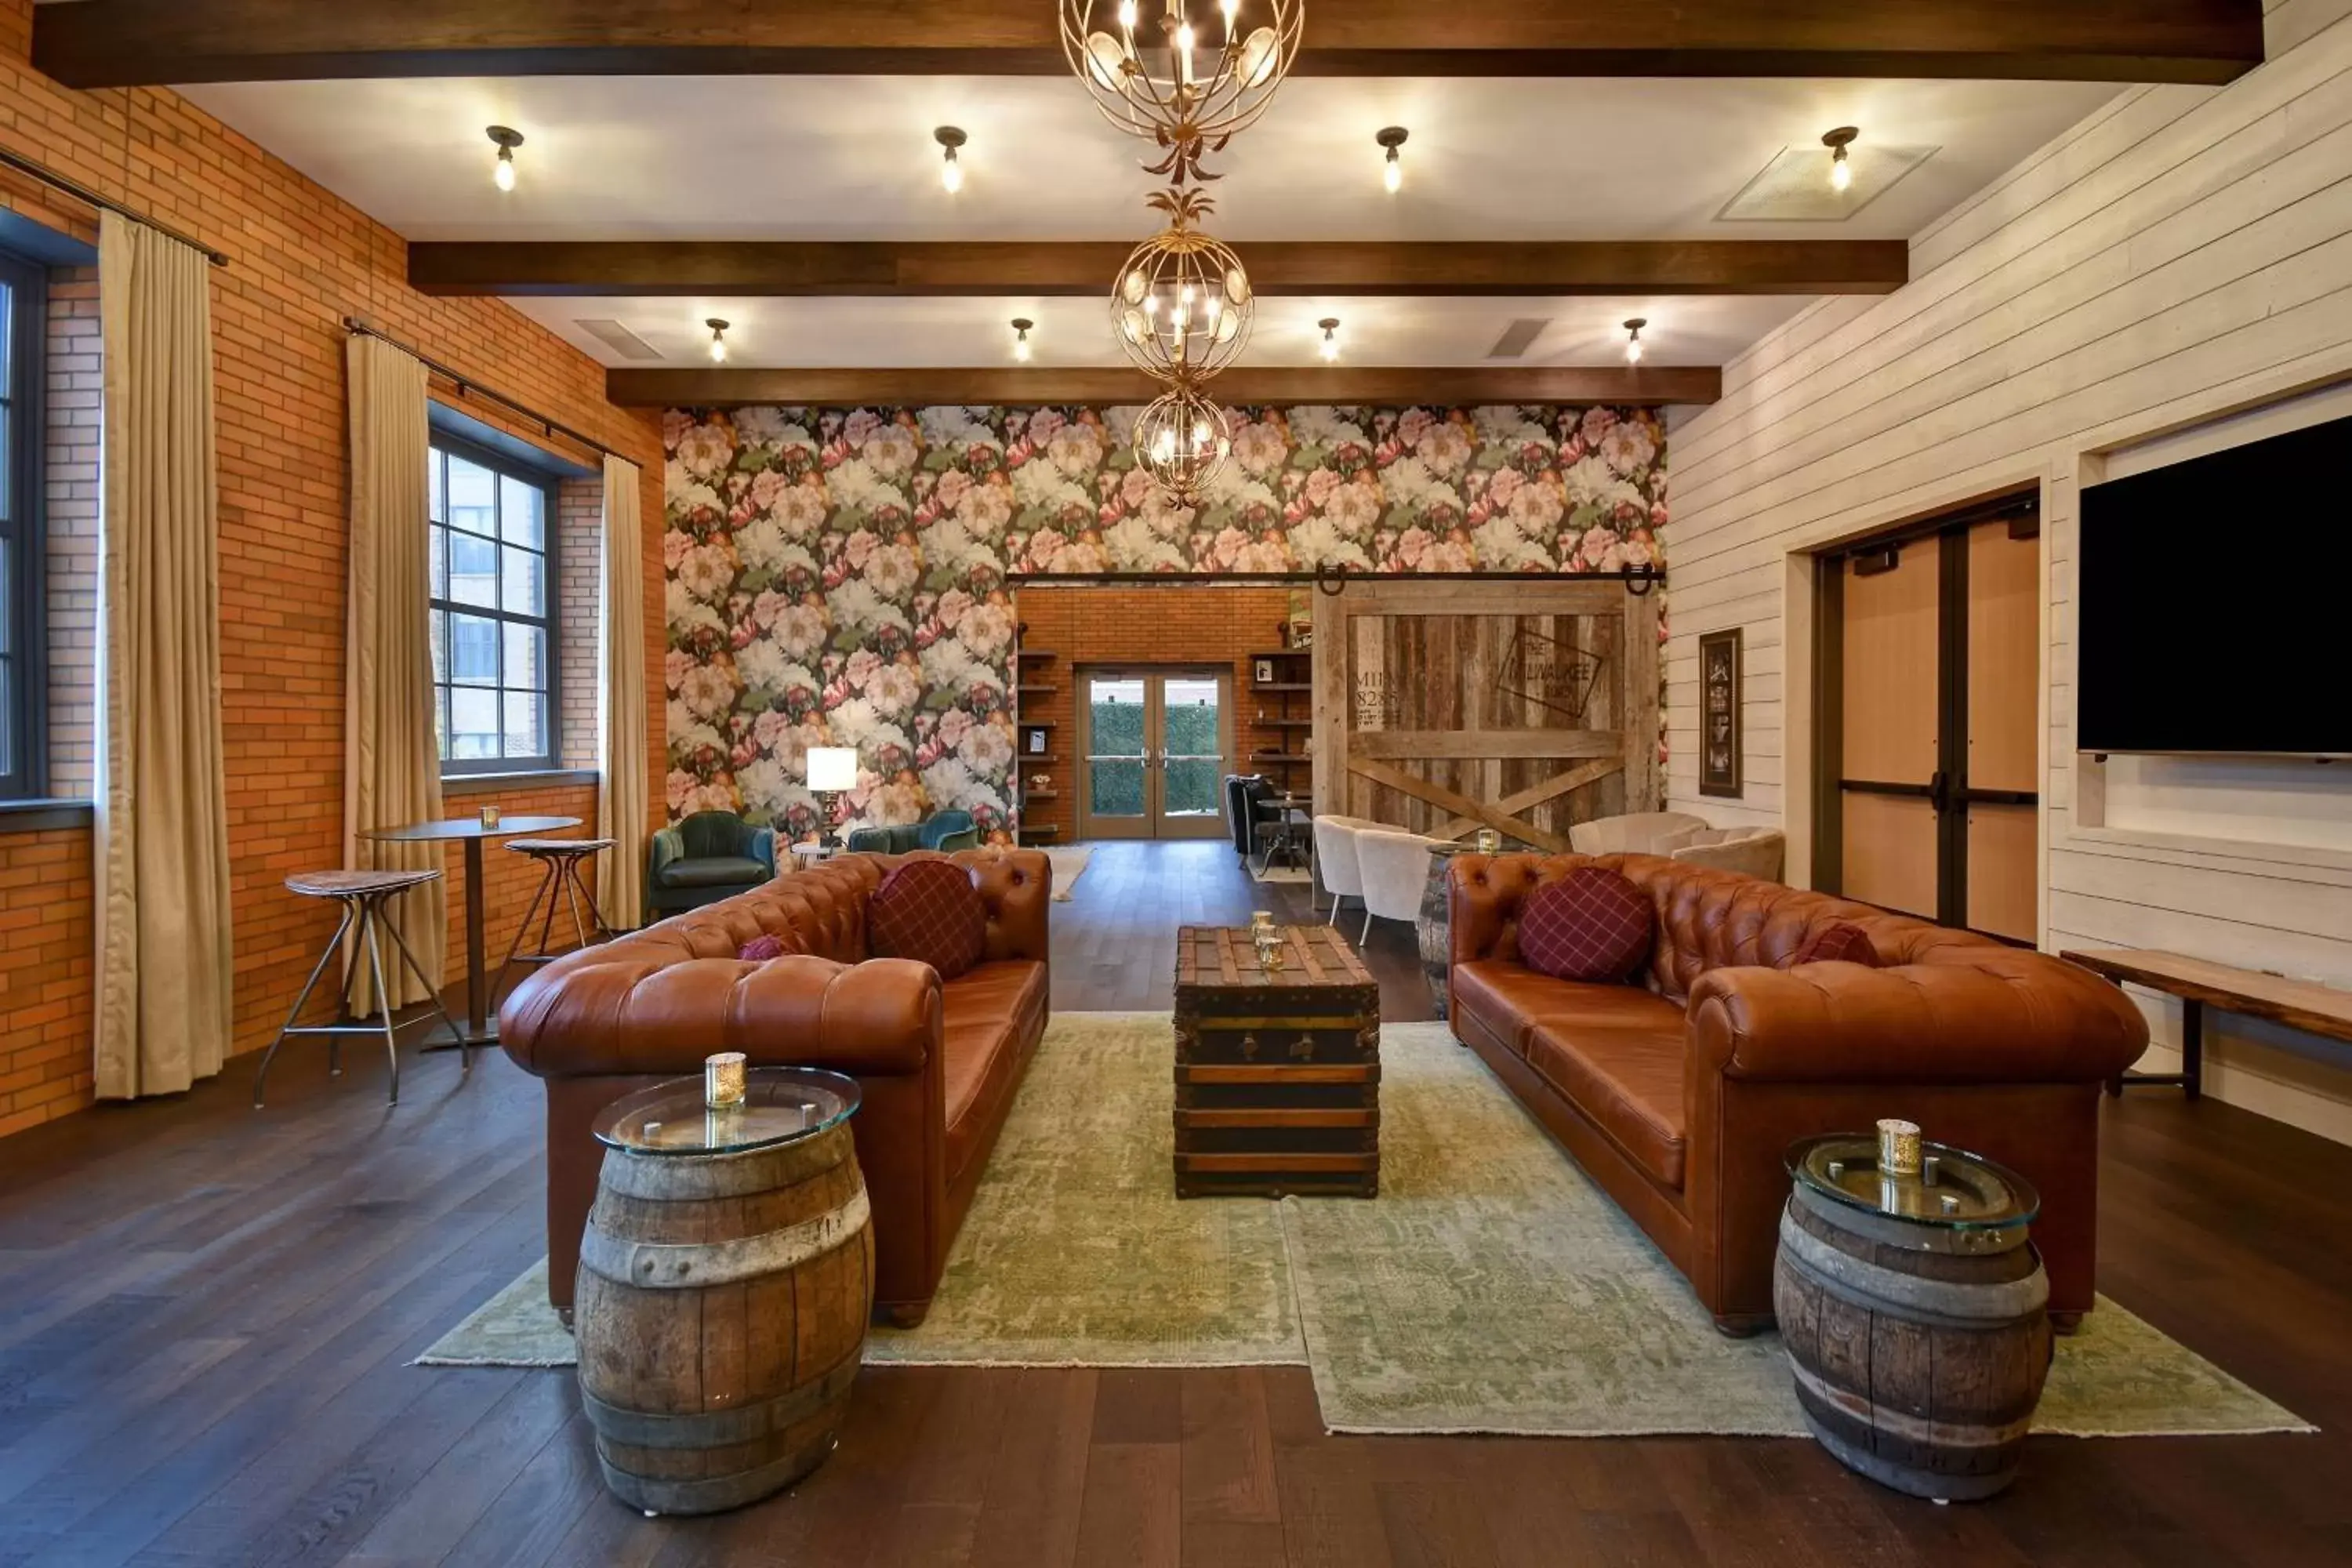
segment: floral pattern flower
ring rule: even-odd
[[[733,809],[800,837],[819,826],[820,803],[805,789],[802,765],[810,745],[853,744],[860,751],[860,785],[842,797],[848,823],[908,823],[941,807],[970,810],[992,840],[1012,837],[1016,789],[1012,659],[1016,624],[1009,574],[1118,572],[1191,574],[1291,572],[1330,563],[1364,573],[1600,572],[1661,563],[1668,506],[1665,430],[1654,409],[1608,407],[1308,407],[1232,410],[1233,452],[1196,507],[1176,507],[1133,464],[1134,409],[940,407],[911,409],[744,408],[665,416],[667,805],[674,818],[699,809]]]

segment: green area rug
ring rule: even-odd
[[[1309,1364],[1327,1426],[1337,1431],[1629,1435],[1678,1433],[1800,1435],[1804,1431],[1777,1339],[1724,1340],[1674,1269],[1440,1024],[1384,1026],[1381,1194],[1378,1199],[1176,1200],[1171,1193],[1170,1026],[1165,1014],[1057,1016],[1022,1089],[924,1326],[874,1331],[868,1363],[1035,1365]],[[2062,1340],[2035,1429],[2085,1436],[2310,1430],[2295,1416],[2104,1299],[2079,1334]],[[541,1271],[513,1283],[421,1358],[434,1364],[563,1364],[569,1340],[545,1303]]]

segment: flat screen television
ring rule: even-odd
[[[2305,428],[2084,489],[2078,558],[2077,747],[2088,752],[2352,756],[2352,696],[2344,682],[2352,650],[2352,417]]]

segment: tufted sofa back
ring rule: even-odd
[[[1838,921],[1851,922],[1867,932],[1883,965],[1975,962],[2011,951],[1996,942],[1871,906],[1669,858],[1645,855],[1560,856],[1465,854],[1454,858],[1450,872],[1453,962],[1461,963],[1486,957],[1519,962],[1517,936],[1518,911],[1529,893],[1586,864],[1618,871],[1647,895],[1657,911],[1657,935],[1643,984],[1672,1002],[1685,1003],[1699,976],[1715,968],[1743,965],[1780,966],[1821,927]]]

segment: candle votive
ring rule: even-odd
[[[728,1109],[741,1105],[746,1096],[746,1056],[740,1052],[723,1052],[706,1058],[706,1105],[712,1109]]]
[[[1502,837],[1497,830],[1491,828],[1481,828],[1476,832],[1475,839],[1478,851],[1483,854],[1491,856],[1499,853],[1502,846]]]
[[[1916,1123],[1898,1119],[1881,1119],[1876,1124],[1879,1142],[1879,1170],[1883,1174],[1917,1176],[1922,1171],[1921,1129]]]
[[[500,822],[500,809],[496,804],[486,804],[479,808],[479,823],[485,828],[497,828]]]

